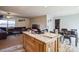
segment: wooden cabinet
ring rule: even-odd
[[[30,52],[45,52],[49,51],[50,48],[51,52],[58,52],[59,50],[59,43],[58,39],[55,38],[53,39],[56,39],[55,42],[49,43],[47,44],[33,37],[26,34],[23,34],[23,44],[25,51]]]
[[[27,35],[28,34],[23,34],[23,43],[24,49],[28,52],[41,52],[45,51],[45,43],[42,42],[32,37]]]

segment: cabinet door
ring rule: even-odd
[[[45,51],[45,44],[37,39],[32,37],[25,34],[23,37],[23,43],[25,44],[23,44],[26,51],[31,52],[41,52]]]
[[[35,39],[35,43],[36,47],[35,45],[35,50],[39,52],[44,52],[45,50],[45,43],[42,42],[37,39]]]
[[[24,35],[24,47],[26,51],[31,52],[33,51],[34,43],[34,39],[31,37],[27,35]]]

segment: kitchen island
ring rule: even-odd
[[[25,50],[25,51],[30,52],[58,52],[59,51],[60,37],[62,35],[51,33],[37,34],[33,34],[30,32],[23,32],[23,46]]]

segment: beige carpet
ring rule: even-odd
[[[23,45],[16,45],[14,46],[13,46],[3,49],[0,50],[0,52],[24,52],[26,50],[23,49]]]
[[[7,37],[7,39],[0,40],[0,49],[4,49],[9,47],[21,44],[23,44],[22,37],[22,35],[20,34],[16,35],[11,35]]]

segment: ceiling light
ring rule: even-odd
[[[6,18],[8,19],[12,18],[10,14],[12,14],[8,12]]]

